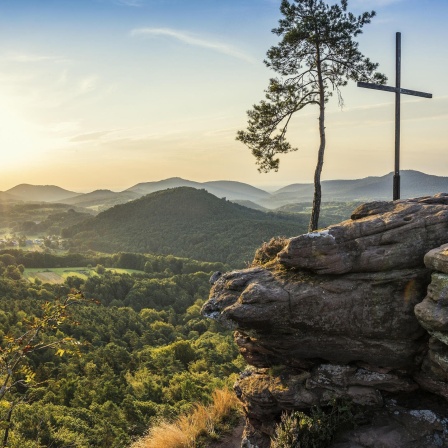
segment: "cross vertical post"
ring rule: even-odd
[[[393,181],[393,200],[400,199],[400,118],[400,102],[401,94],[409,95],[426,98],[432,98],[432,94],[428,93],[410,90],[401,88],[401,33],[397,31],[396,36],[396,83],[395,87],[380,85],[382,84],[377,84],[358,81],[357,86],[364,88],[386,91],[395,93],[395,161]]]
[[[396,36],[396,81],[395,104],[395,159],[393,183],[393,200],[400,199],[400,130],[400,108],[401,72],[401,33],[397,31]]]

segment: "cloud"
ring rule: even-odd
[[[168,28],[140,28],[134,29],[129,33],[133,36],[151,36],[156,37],[163,36],[172,38],[188,45],[205,48],[220,53],[243,60],[247,62],[254,63],[254,59],[235,48],[224,43],[207,40],[204,38],[195,36],[189,33]]]
[[[70,142],[83,142],[99,140],[104,136],[109,134],[114,131],[97,131],[99,132],[95,132],[77,135],[69,139]]]
[[[96,75],[92,75],[85,78],[80,81],[78,87],[77,92],[79,95],[83,95],[91,92],[96,89],[99,79],[100,78]]]
[[[133,7],[139,7],[143,5],[143,0],[114,0],[114,3],[120,5],[128,6]]]
[[[396,3],[404,1],[405,0],[354,0],[353,3],[357,6],[367,8],[386,6],[390,4]]]

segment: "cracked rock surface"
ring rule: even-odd
[[[448,446],[448,193],[432,197],[365,204],[354,211],[351,219],[326,229],[286,240],[284,247],[263,265],[223,274],[214,282],[208,302],[203,306],[203,314],[235,329],[235,340],[251,368],[242,374],[234,388],[246,411],[246,426],[242,447],[267,448],[282,412],[296,410],[308,411],[313,406],[327,406],[334,398],[344,398],[363,410],[365,419],[359,427],[338,436],[333,448],[405,447],[414,448]]]

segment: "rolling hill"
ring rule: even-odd
[[[110,190],[98,190],[85,194],[81,194],[66,190],[56,186],[45,186],[22,184],[12,188],[0,194],[0,200],[35,202],[59,202],[93,209],[97,211],[101,211],[118,204],[122,204],[151,193],[164,190],[169,188],[188,187],[205,190],[219,198],[223,198],[253,208],[274,210],[285,205],[309,202],[313,199],[314,186],[310,183],[303,183],[291,184],[271,193],[242,182],[225,181],[196,182],[176,177],[154,182],[139,183],[121,192],[114,192]],[[322,182],[323,202],[366,202],[374,200],[392,200],[392,183],[393,173],[384,176],[372,177],[350,180],[331,180]],[[401,197],[406,198],[430,195],[441,192],[448,192],[448,177],[435,176],[411,170],[402,170],[401,175]]]
[[[141,197],[141,195],[135,192],[130,191],[116,192],[109,190],[95,190],[95,191],[63,200],[64,204],[74,205],[87,208],[98,209],[104,209],[109,208],[115,205],[122,204]]]
[[[141,195],[149,194],[154,192],[171,188],[184,187],[189,187],[194,188],[201,189],[202,187],[201,183],[187,180],[177,177],[166,179],[159,181],[139,183],[129,188],[124,191],[130,191],[135,192]]]
[[[20,184],[10,189],[5,192],[20,200],[30,202],[34,201],[39,202],[60,202],[69,198],[79,195],[78,193],[67,190],[57,186],[49,185],[40,185]]]
[[[189,187],[181,187],[156,192],[131,202],[113,207],[82,223],[64,230],[63,235],[72,238],[76,244],[85,248],[107,252],[128,251],[132,252],[170,254],[206,261],[222,261],[236,267],[252,260],[256,248],[273,237],[279,235],[290,236],[305,232],[308,224],[308,217],[295,217],[257,211],[218,198],[204,190],[199,190]]]
[[[155,182],[140,183],[126,190],[144,195],[169,188],[186,187],[190,187],[198,189],[204,189],[217,197],[232,200],[247,200],[256,201],[260,199],[270,197],[269,193],[263,190],[241,182],[229,181],[213,181],[201,183],[187,180],[177,177]]]
[[[17,197],[12,194],[5,192],[0,192],[0,202],[16,202],[21,201],[20,198]]]
[[[350,201],[392,200],[393,172],[380,177],[369,177],[361,179],[349,180],[331,180],[322,182],[322,198],[324,202],[333,201],[345,202]],[[430,175],[412,170],[403,170],[401,173],[401,198],[409,198],[435,194],[441,192],[448,192],[448,177],[443,177]],[[268,208],[275,208],[286,204],[311,201],[313,196],[313,192],[314,188],[313,184],[292,184],[276,191],[269,197],[257,202]]]

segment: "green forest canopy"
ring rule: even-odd
[[[70,276],[62,286],[39,282],[31,283],[20,277],[24,267],[21,263],[36,264],[39,256],[43,258],[45,254],[31,256],[23,251],[1,251],[0,256],[0,340],[2,348],[8,338],[20,336],[34,316],[42,316],[42,305],[68,294],[74,286],[87,298],[99,302],[75,306],[71,312],[73,317],[45,336],[50,341],[62,337],[72,337],[79,341],[81,356],[58,355],[50,349],[29,356],[27,366],[35,375],[35,385],[29,392],[20,387],[12,393],[19,402],[13,412],[9,443],[12,448],[67,447],[84,448],[93,447],[123,448],[161,417],[170,418],[188,410],[194,402],[207,402],[215,388],[230,385],[232,376],[244,369],[244,363],[234,343],[231,333],[219,327],[215,322],[201,316],[200,309],[208,295],[210,286],[208,280],[214,269],[227,267],[219,263],[205,263],[173,257],[154,257],[128,253],[101,257],[106,264],[125,267],[142,265],[147,271],[135,275],[117,274],[105,269],[96,269],[101,273],[84,280]],[[72,254],[72,260],[55,256],[46,259],[47,265],[61,265],[79,261],[81,256]],[[0,403],[0,420],[5,422],[8,405]],[[99,261],[91,255],[90,262]]]

